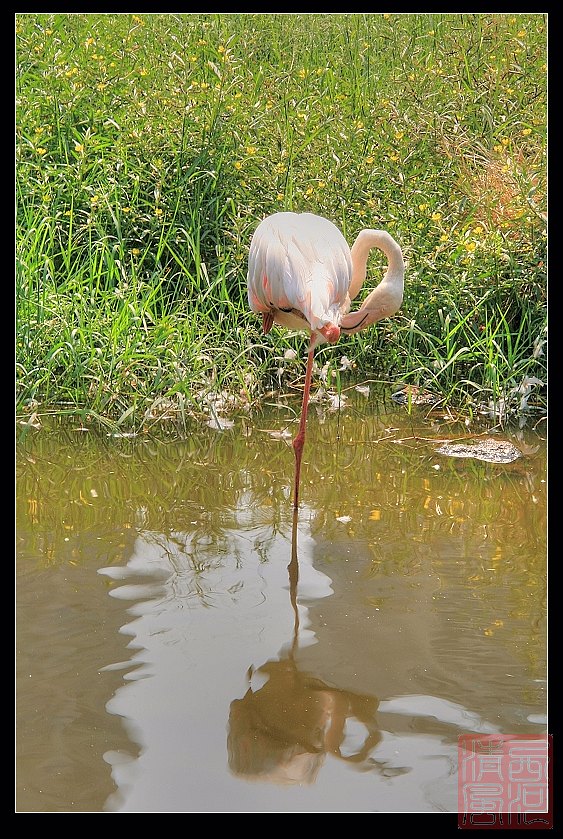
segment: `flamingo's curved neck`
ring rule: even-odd
[[[376,247],[384,253],[388,261],[388,269],[382,282],[402,287],[404,278],[405,266],[401,249],[392,237],[386,231],[366,229],[360,232],[351,248],[352,270],[352,276],[349,291],[350,300],[356,297],[366,278],[367,262],[369,254],[372,248]]]

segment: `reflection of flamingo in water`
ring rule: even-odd
[[[250,684],[244,697],[231,702],[228,740],[229,766],[235,774],[250,779],[275,782],[279,784],[314,783],[326,755],[331,754],[362,769],[375,769],[385,773],[402,774],[403,769],[389,770],[384,762],[375,761],[370,755],[382,739],[376,717],[378,702],[376,697],[358,694],[331,686],[313,675],[300,670],[295,660],[298,648],[299,620],[297,598],[298,573],[297,540],[297,510],[293,510],[293,519],[291,560],[288,566],[290,597],[295,616],[292,644],[279,659],[269,660],[256,670],[250,668],[248,673],[249,683],[255,672],[267,681],[255,691]],[[366,736],[360,748],[351,754],[343,754],[341,750],[345,737],[346,722],[353,718],[364,726]]]
[[[401,250],[390,234],[382,230],[362,229],[350,249],[340,230],[330,220],[308,213],[279,212],[266,218],[257,227],[251,241],[248,265],[248,296],[250,309],[262,315],[264,333],[269,332],[274,322],[291,329],[306,330],[310,335],[308,357],[300,423],[293,445],[296,461],[294,492],[294,509],[298,507],[299,481],[311,381],[314,347],[321,342],[337,343],[341,333],[352,334],[396,313],[402,303],[405,267]],[[367,260],[370,250],[376,247],[383,251],[388,260],[388,268],[383,280],[367,297],[358,310],[349,313],[351,302],[357,295],[366,277]]]

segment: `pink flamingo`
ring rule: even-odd
[[[262,315],[264,333],[268,333],[274,323],[295,330],[306,330],[310,335],[305,382],[299,428],[293,443],[295,458],[294,509],[298,508],[301,461],[304,444],[315,346],[326,341],[336,344],[341,333],[352,334],[396,313],[401,305],[403,297],[405,265],[401,248],[388,232],[381,230],[363,229],[350,249],[341,231],[328,219],[309,213],[280,212],[267,217],[258,225],[251,240],[248,264],[248,299],[251,310]],[[358,310],[350,312],[351,301],[356,297],[365,280],[368,254],[375,246],[387,256],[388,266],[384,278],[366,298]]]

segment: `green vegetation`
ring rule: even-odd
[[[175,428],[193,418],[250,406],[268,389],[276,386],[292,349],[299,353],[291,363],[294,383],[304,374],[304,336],[275,329],[265,337],[246,300],[246,262],[251,233],[264,215],[281,209],[319,213],[338,223],[350,243],[362,227],[385,227],[401,244],[408,264],[404,302],[399,314],[368,331],[318,350],[319,365],[328,364],[336,375],[343,354],[353,361],[355,378],[416,385],[437,393],[443,405],[471,419],[486,413],[496,423],[542,417],[546,410],[546,22],[544,14],[266,14],[34,14],[17,14],[17,408],[20,420],[70,414],[89,424],[140,430],[171,421]],[[370,259],[368,287],[379,283],[384,263],[375,254]]]

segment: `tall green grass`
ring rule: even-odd
[[[319,353],[320,364],[347,354],[355,363],[355,375],[392,385],[397,379],[433,390],[447,406],[471,417],[484,414],[502,423],[546,414],[546,20],[543,14],[149,14],[17,14],[17,266],[17,403],[20,416],[72,413],[89,422],[138,429],[208,415],[211,402],[226,411],[250,405],[275,383],[285,350],[304,348],[303,337],[275,329],[265,338],[246,301],[246,263],[251,234],[262,216],[280,210],[312,211],[334,220],[351,242],[362,227],[385,227],[401,244],[408,262],[404,303],[398,315]],[[368,287],[378,283],[385,266],[376,253],[370,259]]]

